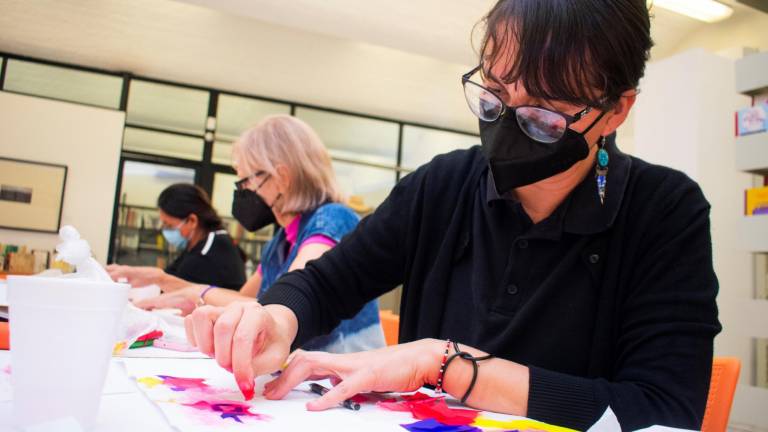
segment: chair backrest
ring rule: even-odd
[[[398,343],[399,333],[399,315],[394,314],[391,310],[380,310],[380,319],[385,338],[387,345],[394,345]]]
[[[701,430],[704,432],[722,432],[726,431],[735,391],[740,371],[741,364],[739,358],[729,357],[715,357],[713,364],[712,373],[706,407]]]

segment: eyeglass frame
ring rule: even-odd
[[[488,88],[471,80],[470,77],[482,69],[482,65],[478,65],[470,71],[461,76],[462,89],[465,89],[467,83],[474,85],[487,92],[500,102],[502,109],[495,119],[488,121],[480,119],[489,123],[496,121],[506,114],[508,107],[514,114],[518,108],[533,108],[550,112],[550,113],[562,116],[566,120],[565,129],[568,129],[571,124],[576,123],[595,108],[588,106],[579,112],[573,115],[571,115],[539,106],[531,105],[508,106],[495,92]],[[471,108],[470,111],[477,116]],[[466,89],[465,91],[465,100],[466,98]]]
[[[234,182],[235,190],[242,191],[248,189],[247,184],[253,179],[263,175],[268,174],[265,170],[259,170],[243,178]],[[258,185],[256,189],[259,190],[268,179],[270,177],[267,177]]]

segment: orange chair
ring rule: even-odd
[[[741,366],[739,358],[730,357],[715,357],[713,364],[711,380],[705,412],[701,428],[702,432],[725,432],[726,429]]]
[[[380,310],[380,319],[385,338],[387,345],[394,345],[398,343],[399,333],[399,315],[394,314],[391,310]]]
[[[9,341],[9,324],[6,322],[0,322],[0,350],[8,350],[10,346]]]

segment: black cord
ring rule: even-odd
[[[457,357],[470,361],[473,367],[473,375],[469,386],[463,397],[460,400],[462,404],[465,404],[473,389],[476,383],[479,369],[478,364],[479,361],[487,360],[493,357],[492,355],[488,355],[479,357],[475,357],[471,354],[460,350],[458,343],[454,341],[453,344],[456,352],[447,359],[443,371],[446,372],[450,363]]]

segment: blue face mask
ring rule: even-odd
[[[178,249],[184,249],[188,243],[188,239],[183,236],[180,231],[180,227],[187,221],[185,220],[180,223],[176,228],[166,228],[161,231],[165,239],[172,245]]]

